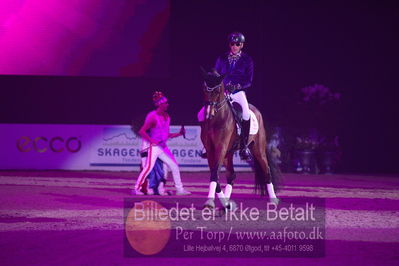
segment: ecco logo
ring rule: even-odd
[[[27,136],[23,136],[18,139],[16,144],[19,151],[22,152],[28,152],[32,150],[32,149],[37,152],[42,153],[46,152],[49,149],[54,152],[58,153],[66,150],[73,153],[78,152],[81,148],[81,141],[76,137],[69,137],[66,141],[61,137],[57,136],[50,139],[43,137],[37,137],[33,139]]]

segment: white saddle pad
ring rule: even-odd
[[[258,133],[259,128],[259,124],[257,119],[253,111],[251,109],[250,112],[250,135],[254,135]],[[201,122],[205,120],[204,111],[204,107],[202,107],[200,111],[198,113],[197,117],[199,122]]]
[[[259,128],[259,124],[257,119],[253,111],[251,109],[250,112],[250,135],[254,135],[258,133]]]

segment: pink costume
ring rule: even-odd
[[[152,145],[147,141],[143,139],[142,142],[142,152],[147,151],[148,155],[145,162],[142,170],[140,173],[135,185],[135,189],[136,191],[140,190],[146,178],[153,168],[157,158],[161,160],[168,166],[171,171],[177,191],[183,191],[183,187],[178,166],[174,157],[167,146],[166,143],[169,137],[170,117],[168,116],[165,120],[165,117],[157,114],[156,111],[153,111],[148,114],[146,118],[146,122],[153,121],[154,126],[149,129],[148,135],[153,139],[160,142],[156,145],[152,144]]]

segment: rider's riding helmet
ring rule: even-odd
[[[239,32],[234,32],[230,34],[229,33],[228,39],[229,43],[233,42],[234,43],[243,43],[245,42],[245,38],[243,34]]]

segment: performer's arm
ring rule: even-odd
[[[147,130],[148,130],[154,126],[156,122],[154,120],[152,117],[147,117],[144,123],[144,124],[138,132],[141,137],[146,140],[152,144],[158,144],[158,141],[154,140],[147,134]]]
[[[175,138],[180,136],[185,135],[185,130],[183,125],[178,133],[169,133],[169,138]]]

